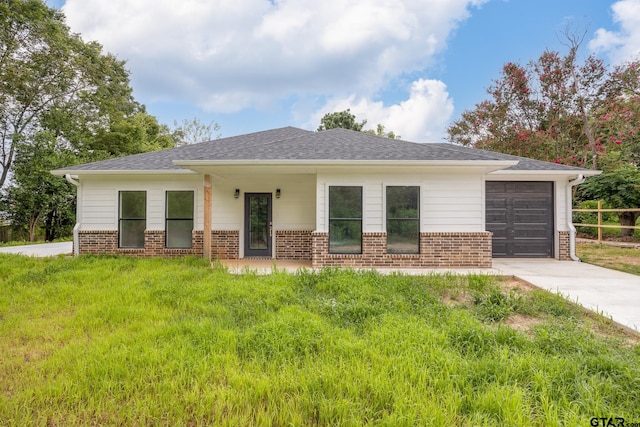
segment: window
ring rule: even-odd
[[[194,210],[194,191],[166,191],[166,211],[165,244],[167,248],[192,248],[192,237]]]
[[[414,254],[419,253],[419,234],[420,230],[419,217],[419,186],[388,186],[386,189],[386,216],[387,238],[387,253],[410,254]]]
[[[362,252],[362,187],[350,186],[329,186],[329,253],[354,253],[358,254]]]
[[[144,248],[144,234],[146,227],[146,191],[119,191],[119,247],[126,248]]]

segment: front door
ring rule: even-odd
[[[244,252],[246,257],[272,257],[272,222],[271,193],[245,193],[245,250]]]

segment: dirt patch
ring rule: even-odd
[[[518,290],[526,292],[538,289],[538,288],[531,284],[516,277],[512,276],[507,276],[497,281],[497,283],[502,289],[507,291],[512,290]]]
[[[503,324],[523,333],[528,333],[534,327],[544,322],[542,318],[519,314],[514,314],[509,317],[503,321]]]

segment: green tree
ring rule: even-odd
[[[397,135],[392,131],[386,131],[385,126],[381,125],[383,124],[378,124],[375,130],[366,130],[363,132],[367,133],[392,139],[401,139],[401,135]]]
[[[348,109],[343,111],[325,114],[322,118],[317,131],[322,131],[332,129],[339,128],[357,131],[362,131],[363,126],[367,123],[367,119],[357,123],[355,115],[351,113],[350,109]]]
[[[105,74],[98,44],[85,44],[78,35],[72,34],[64,23],[64,17],[60,12],[48,7],[40,0],[5,0],[0,3],[0,189],[5,186],[18,144],[34,140],[33,136],[42,129],[41,119],[51,111],[92,111],[85,108],[87,102],[101,96],[106,99],[112,93],[99,93],[97,82]]]
[[[6,208],[6,215],[14,228],[25,233],[30,241],[34,241],[36,237],[36,232],[39,227],[45,227],[45,240],[50,241],[64,234],[69,234],[74,224],[75,208],[75,188],[65,181],[50,174],[50,170],[68,165],[73,159],[73,153],[56,146],[55,136],[50,132],[43,131],[35,134],[32,141],[26,141],[17,146],[15,160],[12,168],[13,176],[10,184],[3,192],[2,203]]]
[[[378,124],[375,130],[363,130],[363,127],[368,123],[366,119],[360,122],[356,121],[355,115],[348,109],[343,111],[325,114],[322,118],[317,131],[321,131],[338,128],[351,130],[368,133],[374,135],[395,139],[400,139],[400,136],[395,134],[393,131],[386,131],[385,126]]]
[[[87,139],[83,147],[79,152],[83,161],[92,161],[121,156],[175,147],[175,141],[168,127],[158,123],[156,117],[149,115],[143,108],[128,117],[118,117],[110,123],[108,127],[98,129],[95,135]]]
[[[221,135],[218,131],[220,130],[220,126],[215,120],[208,123],[204,123],[198,119],[195,118],[190,120],[184,119],[182,122],[174,121],[174,126],[172,132],[172,134],[177,146],[189,144],[193,144],[208,141],[215,139],[219,139]]]
[[[37,227],[44,227],[47,239],[52,239],[74,221],[73,188],[62,179],[50,176],[49,171],[54,168],[175,146],[175,141],[168,127],[159,123],[133,98],[126,64],[112,55],[103,53],[100,44],[83,42],[79,36],[70,32],[61,13],[46,6],[42,0],[3,0],[0,4],[0,189],[8,215],[16,227],[23,227],[33,239]]]
[[[638,208],[640,205],[640,171],[636,165],[628,164],[616,169],[591,177],[583,184],[579,186],[578,191],[581,198],[585,200],[603,200],[609,205],[619,209],[630,208]],[[634,226],[640,214],[640,212],[626,211],[618,213],[618,217],[622,226]],[[624,228],[620,231],[622,236],[633,236],[634,230],[631,228]]]

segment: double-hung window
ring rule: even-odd
[[[419,208],[419,186],[386,186],[386,218],[387,240],[387,252],[393,254],[419,254],[420,217]]]
[[[192,236],[194,217],[194,191],[166,191],[166,209],[165,232],[166,239],[165,246],[168,248],[192,248]]]
[[[329,186],[329,253],[340,254],[357,254],[362,253],[362,187],[358,186]]]
[[[119,191],[119,247],[124,248],[144,248],[144,234],[146,227],[146,191]]]

